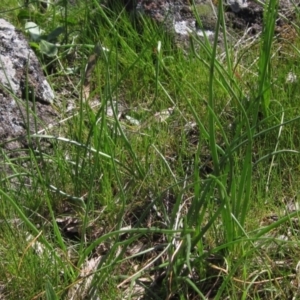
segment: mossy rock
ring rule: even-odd
[[[196,23],[196,27],[197,29],[210,30],[214,30],[217,22],[216,12],[217,14],[217,8],[213,8],[211,4],[209,3],[204,3],[206,4],[201,4],[195,5],[196,11],[195,9]],[[198,21],[198,17],[200,19],[201,23]]]

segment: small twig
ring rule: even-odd
[[[19,271],[22,264],[24,257],[28,250],[36,241],[41,235],[43,232],[44,231],[40,231],[38,235],[32,239],[33,240],[29,242],[29,243],[25,249],[24,253],[23,253],[22,257],[18,266],[18,269]]]

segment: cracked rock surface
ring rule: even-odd
[[[28,132],[33,133],[52,123],[57,116],[56,112],[51,105],[54,99],[54,94],[44,75],[39,62],[35,54],[22,34],[11,24],[3,19],[0,19],[0,147],[10,150],[14,150],[26,146],[25,137]]]

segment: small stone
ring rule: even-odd
[[[287,75],[286,79],[286,83],[293,83],[297,82],[297,75],[294,73],[293,72],[289,72]]]
[[[248,7],[248,5],[247,0],[227,0],[227,2],[231,9],[234,13],[238,13],[241,10]]]

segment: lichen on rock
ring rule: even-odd
[[[33,52],[24,36],[11,24],[3,19],[0,19],[0,146],[7,149],[16,149],[25,145],[21,140],[29,133],[33,133],[50,124],[57,116],[57,112],[52,108],[51,104],[54,99],[54,93],[47,81],[35,53]]]

